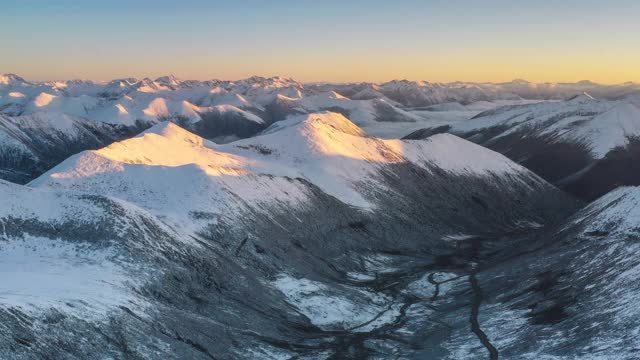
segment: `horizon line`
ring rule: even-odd
[[[457,83],[480,84],[505,84],[519,82],[525,82],[531,84],[571,84],[590,83],[596,85],[611,86],[629,84],[640,84],[640,83],[632,80],[619,82],[596,82],[588,79],[584,79],[576,81],[532,81],[521,78],[516,78],[506,81],[493,81],[489,80],[481,81],[454,80],[450,81],[433,81],[421,79],[393,78],[389,80],[365,81],[367,80],[343,81],[322,80],[310,81],[300,81],[291,76],[275,75],[270,76],[258,75],[254,75],[233,79],[215,78],[217,77],[205,78],[184,78],[171,74],[156,76],[146,76],[142,77],[134,76],[116,76],[109,79],[96,79],[76,77],[66,78],[34,79],[29,79],[15,72],[2,73],[2,76],[15,76],[32,83],[43,83],[59,81],[71,81],[75,80],[84,81],[90,81],[99,84],[118,80],[133,79],[140,81],[146,79],[156,81],[162,77],[173,77],[181,81],[213,81],[232,82],[246,80],[253,78],[273,79],[280,78],[284,80],[291,80],[303,84],[356,84],[360,83],[377,84],[382,84],[397,81],[422,82],[437,84],[452,84]]]

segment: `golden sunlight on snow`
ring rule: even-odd
[[[213,144],[171,123],[166,123],[164,127],[158,129],[158,133],[146,132],[137,137],[120,142],[116,142],[105,148],[95,151],[95,154],[111,160],[129,164],[137,164],[141,165],[175,167],[189,165],[195,165],[199,167],[209,175],[215,176],[224,175],[242,175],[247,173],[243,168],[249,164],[247,160],[237,156],[216,151],[208,146]]]
[[[321,117],[317,117],[312,121],[307,122],[307,126],[302,130],[303,134],[311,139],[313,144],[317,150],[326,155],[340,156],[353,159],[384,163],[396,163],[404,161],[403,156],[402,142],[395,140],[383,140],[375,138],[367,138],[361,129],[342,115],[334,113],[328,113]]]
[[[119,114],[128,114],[128,112],[126,108],[121,104],[116,104],[115,106],[118,111]]]
[[[49,94],[44,92],[40,94],[34,99],[34,105],[37,107],[43,107],[48,105],[57,97],[54,95]]]

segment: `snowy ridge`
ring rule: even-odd
[[[92,120],[131,125],[140,120],[155,122],[158,117],[184,116],[196,120],[196,112],[206,111],[207,107],[219,105],[231,105],[243,110],[247,110],[266,121],[270,119],[262,112],[278,100],[287,99],[296,102],[296,106],[306,112],[312,112],[340,108],[351,113],[350,118],[359,124],[369,121],[414,121],[422,119],[417,115],[404,111],[403,107],[426,107],[437,104],[454,103],[465,105],[482,102],[529,99],[565,99],[587,91],[599,98],[618,98],[640,91],[640,84],[622,84],[618,86],[606,86],[590,83],[566,84],[534,84],[518,81],[512,83],[496,84],[464,83],[458,82],[446,84],[421,81],[396,80],[381,84],[364,83],[354,84],[317,84],[305,85],[291,79],[281,77],[265,78],[255,76],[247,79],[235,81],[209,80],[205,81],[182,80],[172,75],[160,77],[156,80],[128,78],[101,83],[84,80],[55,81],[40,83],[27,81],[16,75],[3,75],[0,84],[0,112],[10,115],[28,114],[41,111],[58,112],[78,116],[84,116]]]
[[[71,192],[50,191],[46,189],[34,189],[0,180],[0,197],[4,200],[0,209],[0,274],[5,279],[0,286],[0,312],[12,308],[30,313],[55,310],[92,320],[103,318],[111,311],[121,306],[142,309],[146,304],[135,295],[134,288],[143,282],[144,273],[139,271],[135,277],[131,273],[136,267],[131,258],[123,254],[124,249],[142,249],[149,254],[157,254],[161,249],[177,248],[172,244],[168,244],[160,237],[155,237],[152,242],[146,241],[143,229],[155,228],[167,234],[174,234],[172,230],[145,211],[121,200],[104,198],[96,195],[88,196]],[[139,232],[137,237],[132,234]]]
[[[405,147],[404,156],[411,161],[417,163],[424,162],[437,165],[438,167],[451,172],[459,174],[490,175],[488,174],[500,175],[522,173],[528,172],[528,170],[497,153],[453,135],[447,134],[439,134],[428,138],[424,141],[406,140]]]
[[[308,158],[328,155],[377,163],[390,163],[408,161],[418,164],[435,164],[439,167],[459,173],[469,172],[479,175],[494,172],[498,174],[511,172],[526,171],[503,156],[452,135],[438,135],[423,141],[384,140],[365,136],[362,130],[342,115],[334,113],[321,113],[293,117],[288,120],[276,124],[263,135],[247,140],[240,141],[228,146],[237,148],[245,144],[259,144],[271,149],[277,149],[285,139],[290,139],[290,147],[296,149],[289,153],[284,153],[280,156],[291,156],[293,161],[297,157],[307,156]],[[454,149],[459,149],[447,157],[445,152]],[[466,156],[456,156],[462,153]]]
[[[553,240],[541,247],[529,257],[523,257],[517,262],[518,266],[530,268],[539,277],[544,275],[547,283],[541,284],[534,275],[513,274],[513,263],[502,265],[502,270],[486,274],[486,286],[500,274],[513,280],[497,292],[503,294],[484,307],[485,316],[484,329],[495,345],[504,351],[522,351],[521,359],[537,359],[569,349],[579,358],[613,358],[632,359],[636,357],[634,344],[638,342],[640,330],[635,320],[639,315],[637,301],[640,291],[637,280],[640,269],[638,238],[640,231],[639,213],[640,205],[640,187],[621,187],[596,200],[569,219],[551,236]],[[524,339],[536,337],[535,347],[521,348]],[[532,283],[541,285],[545,295],[542,299],[531,287]],[[536,322],[542,326],[529,327],[527,322],[541,315]]]
[[[587,96],[582,96],[563,102],[554,102],[501,108],[481,114],[470,121],[457,123],[452,125],[450,131],[455,134],[462,134],[480,131],[486,129],[501,127],[507,128],[495,136],[483,141],[493,142],[502,137],[522,131],[534,136],[553,139],[554,142],[572,141],[586,143],[596,158],[602,158],[613,148],[626,145],[630,137],[640,136],[640,108],[630,103],[622,101],[599,101]]]
[[[423,120],[421,116],[415,114],[401,109],[395,104],[384,99],[353,100],[345,97],[333,91],[313,95],[299,99],[294,99],[279,97],[280,101],[289,101],[289,106],[303,113],[310,113],[327,110],[335,112],[337,108],[342,112],[348,114],[349,119],[360,125],[378,122],[413,122]]]
[[[585,93],[563,101],[554,101],[531,104],[509,105],[487,110],[468,120],[445,123],[438,123],[433,126],[415,131],[403,138],[408,139],[421,139],[439,133],[447,132],[461,137],[501,153],[529,169],[546,180],[587,201],[592,201],[621,185],[640,186],[640,177],[634,169],[640,146],[640,108],[631,97],[620,100],[597,100]]]
[[[294,207],[305,203],[307,189],[304,185],[286,180],[302,178],[317,186],[325,192],[350,205],[366,208],[374,206],[365,196],[367,190],[359,185],[367,182],[369,186],[386,187],[379,179],[379,173],[392,164],[410,163],[428,170],[438,168],[455,174],[471,176],[510,175],[533,177],[529,172],[500,155],[453,136],[441,136],[425,141],[384,140],[365,137],[361,129],[340,114],[320,113],[293,117],[277,124],[263,135],[225,145],[216,145],[171,123],[161,123],[131,139],[115,143],[103,149],[81,153],[70,158],[31,183],[35,187],[69,188],[89,192],[98,192],[133,202],[157,215],[178,214],[175,223],[180,224],[179,217],[194,211],[231,215],[232,209],[248,205],[258,207],[262,204],[284,203]]]
[[[640,136],[640,109],[634,105],[629,103],[620,103],[615,105],[609,110],[593,119],[591,126],[579,128],[575,135],[576,138],[588,141],[592,147],[592,153],[598,158],[602,158],[612,149],[628,145],[630,138],[634,138]]]
[[[99,148],[112,142],[132,135],[132,129],[90,121],[86,119],[60,113],[50,113],[40,112],[32,114],[13,117],[0,115],[0,178],[20,183],[24,183],[37,176],[69,156],[82,150]]]
[[[249,157],[257,157],[262,161],[255,163],[253,168],[258,172],[268,172],[275,175],[305,178],[339,199],[349,199],[350,204],[367,207],[371,206],[353,190],[353,184],[364,181],[375,181],[375,177],[386,165],[408,162],[421,167],[435,166],[455,173],[482,176],[494,172],[499,175],[506,173],[526,173],[525,169],[498,154],[452,136],[433,139],[424,142],[416,141],[387,140],[365,137],[361,129],[340,114],[332,113],[323,113],[297,116],[276,124],[263,135],[224,146],[229,151]],[[443,152],[454,150],[465,156],[437,159]],[[262,149],[255,154],[255,149]]]
[[[591,233],[601,230],[607,230],[609,236],[613,237],[622,236],[623,238],[640,235],[640,205],[640,187],[620,187],[610,192],[592,203],[582,211],[574,223],[579,223],[587,219],[589,219],[585,233]]]
[[[153,79],[122,78],[103,83],[84,80],[61,80],[45,82],[30,82],[14,75],[5,75],[0,86],[0,113],[11,117],[44,113],[54,116],[61,114],[77,117],[89,121],[123,127],[130,134],[164,121],[172,121],[189,130],[218,143],[224,143],[256,135],[274,123],[290,116],[325,111],[339,112],[364,129],[368,134],[385,138],[399,138],[411,131],[453,121],[465,120],[484,110],[507,104],[531,102],[511,92],[501,90],[503,85],[459,83],[444,84],[427,82],[393,81],[383,84],[302,84],[292,79],[281,77],[264,78],[256,77],[235,81],[209,80],[183,80],[171,75]],[[429,107],[435,104],[445,104],[440,107]]]
[[[66,218],[75,218],[82,221],[87,221],[104,216],[104,212],[93,206],[84,206],[83,202],[74,206],[75,199],[72,197],[66,197],[54,192],[29,188],[0,180],[0,192],[2,193],[3,205],[0,209],[0,217],[11,217],[22,218],[32,217],[40,219],[43,221],[60,221]]]
[[[141,303],[138,304],[129,288],[135,281],[121,266],[112,260],[113,254],[108,251],[87,251],[80,247],[62,243],[56,243],[50,239],[28,237],[23,240],[4,245],[0,251],[0,275],[4,279],[0,287],[0,309],[15,308],[28,312],[56,310],[82,316],[88,320],[104,318],[109,311],[120,306],[145,306]],[[70,253],[80,254],[72,260],[68,257]]]
[[[117,225],[114,234],[124,236],[127,230],[132,227],[136,227],[136,221],[142,218],[154,218],[150,213],[131,203],[115,198],[101,199],[101,195],[90,195],[74,192],[60,191],[49,189],[39,189],[15,184],[0,180],[0,193],[5,200],[0,210],[0,219],[20,219],[24,220],[35,219],[40,222],[47,223],[62,224],[76,222],[84,225],[91,224],[97,224],[104,220]],[[126,216],[115,218],[110,212],[114,206]],[[155,225],[171,234],[171,229],[158,221]],[[130,245],[136,247],[141,245],[132,240]]]

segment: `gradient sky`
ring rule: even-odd
[[[435,81],[507,81],[519,77],[532,81],[576,81],[586,79],[604,83],[640,81],[640,0],[559,0],[555,1],[509,0],[233,0],[226,1],[204,0],[19,0],[1,4],[0,13],[0,73],[15,73],[33,80],[80,78],[103,80],[127,76],[154,77],[171,73],[189,79],[237,79],[256,74],[264,76],[281,75],[304,81],[381,81],[399,78]]]

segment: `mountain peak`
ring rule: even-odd
[[[253,86],[270,86],[277,87],[298,86],[302,85],[293,79],[280,76],[274,76],[269,78],[258,76],[254,76],[238,82],[243,82]]]
[[[590,80],[580,80],[582,81],[578,81],[576,84],[584,86],[591,86],[598,85],[598,84]]]
[[[331,112],[321,112],[302,116],[301,126],[312,129],[316,132],[320,131],[325,132],[333,132],[337,131],[346,134],[361,137],[365,136],[363,130],[343,115],[339,113]]]
[[[593,101],[596,99],[586,92],[582,92],[581,94],[575,95],[567,99],[566,101],[579,102],[588,102]]]
[[[196,135],[186,130],[172,122],[168,121],[164,121],[154,125],[137,136],[138,137],[144,137],[145,135],[152,134],[159,135],[165,137],[169,139],[192,139],[196,138],[200,140],[197,142],[202,142],[203,139]]]
[[[156,82],[163,85],[170,85],[174,86],[178,85],[183,81],[171,74],[164,76],[159,77],[154,81]]]
[[[0,76],[0,84],[5,85],[10,85],[23,84],[28,82],[23,78],[15,74],[9,73],[10,74],[5,74]]]
[[[244,163],[232,155],[219,152],[214,149],[214,144],[170,122],[163,122],[156,125],[133,138],[114,143],[106,147],[80,156],[88,160],[83,162],[83,166],[87,166],[91,169],[83,172],[101,171],[100,164],[103,160],[94,160],[94,155],[123,164],[169,167],[194,166],[201,169],[205,173],[216,176],[224,173],[238,171]]]

